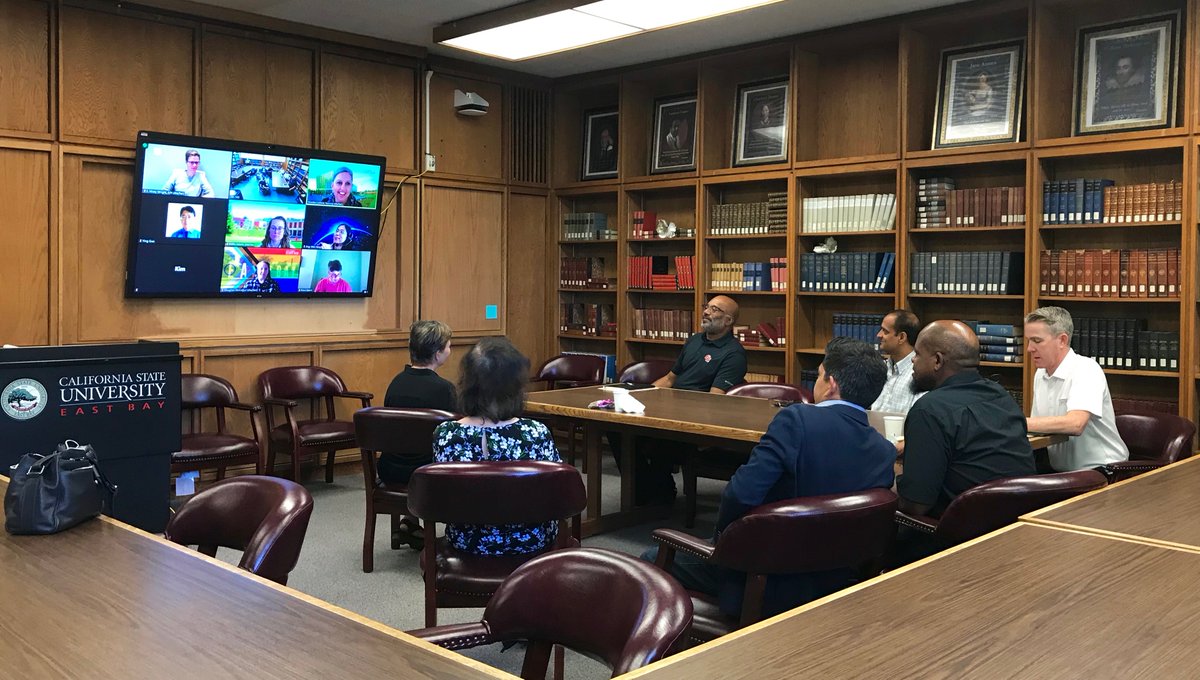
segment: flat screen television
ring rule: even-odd
[[[142,131],[137,136],[134,192],[126,277],[126,296],[136,298],[212,297],[220,298],[369,297],[372,291],[380,222],[383,171],[386,164],[384,157]]]

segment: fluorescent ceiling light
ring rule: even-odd
[[[639,28],[615,22],[572,10],[565,10],[446,40],[443,44],[483,54],[516,61],[544,55],[606,41],[639,32]]]
[[[503,59],[517,61],[600,43],[635,34],[692,22],[778,2],[783,0],[602,0],[437,41],[439,31],[454,30],[452,23],[434,30],[437,43]],[[473,24],[486,23],[489,15],[483,14],[460,21]],[[526,5],[517,5],[497,12],[502,14]],[[570,6],[570,2],[556,2],[557,6]],[[504,20],[498,15],[494,21]]]
[[[782,0],[603,0],[574,8],[576,11],[649,30],[682,24],[775,3]]]

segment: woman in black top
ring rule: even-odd
[[[411,364],[393,378],[385,394],[384,405],[390,407],[436,409],[453,412],[458,410],[456,389],[453,384],[437,375],[436,371],[450,358],[452,330],[443,322],[430,320],[421,320],[413,323],[410,329],[409,345]],[[432,461],[432,450],[417,455],[382,452],[378,462],[378,474],[385,484],[406,485],[415,469]],[[417,549],[421,548],[422,536],[417,523],[404,516],[400,521],[398,539]]]

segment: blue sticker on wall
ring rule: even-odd
[[[498,305],[485,305],[485,318],[490,320],[494,319],[498,319]]]

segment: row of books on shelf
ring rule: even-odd
[[[788,274],[787,259],[782,257],[774,257],[767,262],[715,263],[711,265],[711,276],[710,285],[713,290],[726,291],[786,291]]]
[[[633,240],[647,240],[669,238],[693,238],[696,230],[692,227],[681,227],[672,223],[673,228],[665,233],[658,233],[659,221],[656,211],[639,211],[632,212],[632,220],[629,238]],[[664,225],[669,223],[664,220]]]
[[[630,289],[672,290],[695,290],[694,263],[694,256],[631,256],[628,260],[628,284]],[[673,260],[676,273],[669,272]]]
[[[888,193],[855,195],[805,198],[802,202],[802,233],[813,233],[877,231],[894,229],[896,213],[896,194]]]
[[[715,204],[710,207],[709,233],[715,235],[786,234],[788,201],[787,192],[768,192],[766,201],[762,202]]]
[[[693,333],[693,314],[691,309],[646,309],[634,308],[633,313],[633,337],[639,339],[674,340],[685,340]]]
[[[734,325],[731,330],[744,347],[786,347],[786,317],[778,316],[772,321],[765,321],[752,325]]]
[[[1073,320],[1075,326],[1071,341],[1072,348],[1081,355],[1094,358],[1102,367],[1132,370],[1165,371],[1179,371],[1179,361],[1180,341],[1178,332],[1147,330],[1146,319],[1120,318],[1100,318],[1080,317]]]
[[[838,252],[834,253],[805,253],[801,255],[800,272],[800,292],[851,292],[884,293],[894,291],[895,254],[882,252]]]
[[[879,349],[878,336],[885,315],[881,314],[846,312],[832,312],[832,332],[834,337],[848,337],[864,341]]]
[[[910,292],[920,294],[977,295],[1017,295],[1023,293],[1023,253],[1003,251],[953,251],[949,252],[914,252],[910,258]]]
[[[1162,249],[1099,249],[1045,250],[1040,252],[1039,265],[1040,273],[1039,292],[1042,296],[1145,298],[1177,298],[1180,292],[1180,250],[1176,248]]]
[[[562,225],[562,239],[567,240],[615,240],[617,236],[616,230],[608,227],[608,219],[606,213],[594,212],[582,212],[564,214]]]
[[[1025,187],[1013,186],[956,189],[952,177],[919,179],[917,195],[917,212],[914,226],[919,229],[938,228],[1016,226],[1026,224]]]
[[[993,324],[988,322],[966,321],[975,330],[980,347],[980,361],[1021,364],[1023,360],[1024,347],[1021,333],[1024,328],[1009,324]]]
[[[1182,214],[1182,184],[1177,180],[1118,186],[1110,179],[1076,179],[1043,182],[1043,224],[1134,223],[1160,221],[1180,221]]]
[[[616,289],[616,279],[606,276],[606,263],[604,257],[561,257],[560,262],[560,287],[569,288],[594,289]]]
[[[610,303],[595,304],[591,303],[560,303],[560,333],[577,333],[585,335],[603,337],[615,337],[617,332],[616,314],[614,305]]]

